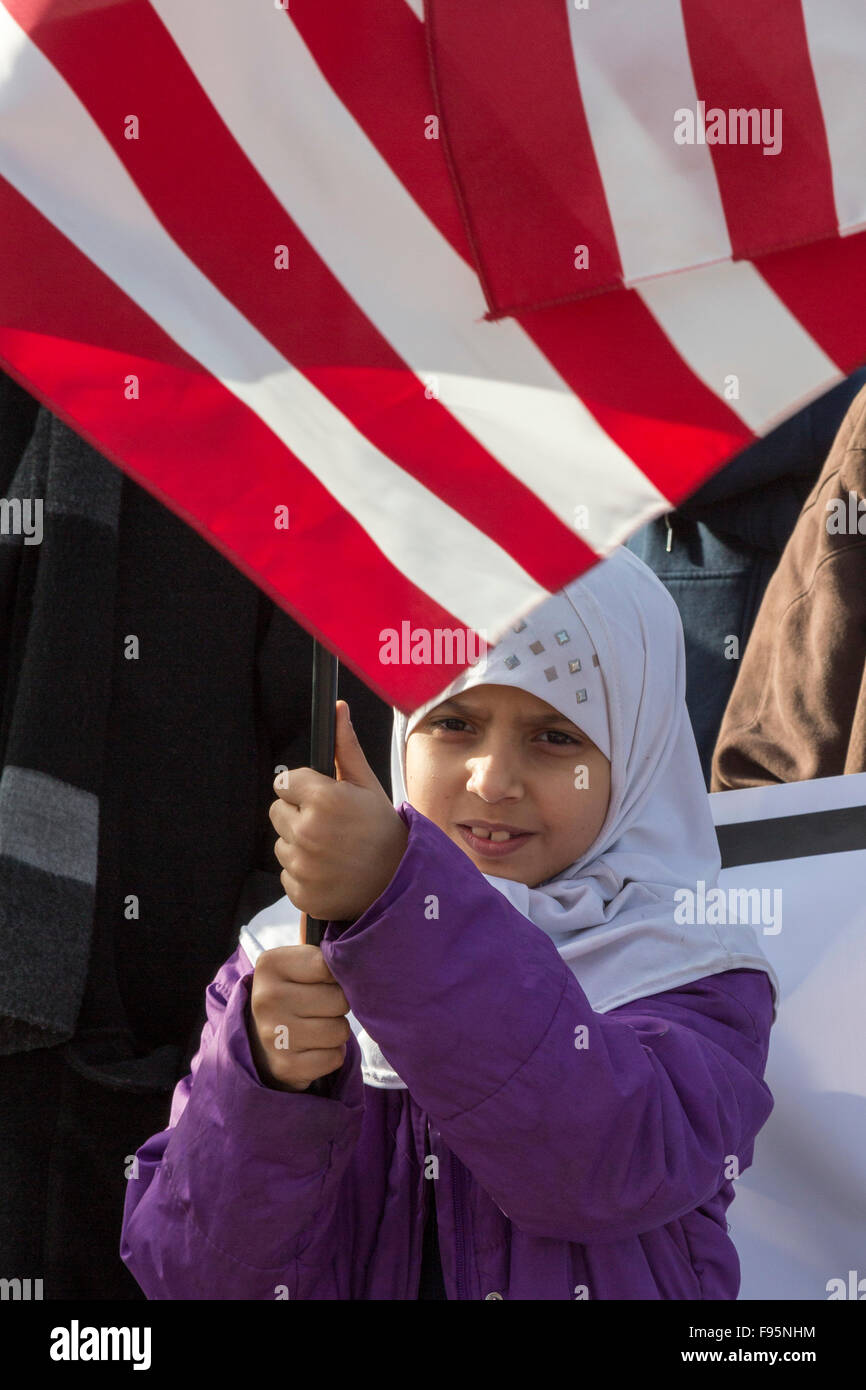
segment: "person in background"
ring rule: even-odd
[[[681,506],[639,530],[626,544],[658,575],[678,605],[685,635],[687,671],[686,699],[706,781],[710,785],[712,757],[724,711],[740,669],[765,592],[848,406],[866,382],[866,368],[862,368],[732,460]]]
[[[712,762],[711,790],[719,791],[866,771],[866,391],[864,387],[850,404],[818,478],[805,503],[764,596],[721,726]]]
[[[5,1278],[41,1279],[44,1299],[142,1299],[141,1291],[118,1256],[122,1210],[136,1147],[167,1119],[173,1087],[186,1072],[204,1019],[202,992],[245,920],[280,891],[267,810],[276,770],[308,759],[312,646],[310,637],[208,543],[90,446],[6,374],[0,373],[0,489],[9,500],[44,502],[40,542],[9,532],[0,536],[0,1104],[0,1266]],[[371,763],[387,774],[391,711],[350,673],[341,669],[341,688],[363,721]]]

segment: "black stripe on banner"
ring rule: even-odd
[[[866,849],[866,807],[858,806],[790,816],[715,826],[723,868],[849,851]]]

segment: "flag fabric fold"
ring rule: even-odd
[[[535,605],[683,498],[734,455],[866,359],[866,330],[855,289],[866,277],[866,183],[857,124],[866,21],[841,0],[775,0],[755,15],[746,4],[664,0],[648,24],[635,0],[584,9],[565,1],[361,0],[351,7],[308,0],[249,7],[244,0],[0,0],[0,364],[59,417],[190,524],[386,699],[409,711],[433,696],[467,663],[476,634],[491,643]]]

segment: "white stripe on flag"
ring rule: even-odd
[[[864,74],[863,55],[866,50],[866,7],[863,0],[801,0],[812,67],[823,113],[831,164],[834,194],[840,228],[845,235],[862,230],[866,224],[866,178],[864,174],[864,136],[862,115],[864,104]]]
[[[843,379],[841,372],[778,297],[751,263],[738,262],[697,268],[637,286],[637,291],[687,364],[756,434],[763,435],[800,406]],[[737,378],[738,399],[726,393],[726,378]]]
[[[671,270],[729,258],[732,249],[710,151],[706,144],[675,144],[675,110],[696,110],[697,95],[679,0],[655,0],[650,14],[638,16],[634,0],[610,0],[583,10],[566,2],[577,79],[613,224],[626,284]]]
[[[515,321],[482,322],[485,306],[476,276],[423,213],[327,82],[294,26],[280,13],[275,24],[268,8],[229,0],[215,8],[208,0],[150,0],[202,86],[255,168],[356,303],[425,384],[437,378],[440,402],[501,465],[531,489],[566,525],[573,526],[575,506],[593,495],[583,540],[603,554],[638,525],[669,507],[666,499],[600,425]]]
[[[370,444],[352,424],[268,343],[179,248],[155,216],[78,97],[0,3],[0,52],[8,56],[6,75],[0,87],[0,173],[233,395],[250,407],[356,519],[386,555],[416,585],[469,627],[483,631],[545,597],[545,591],[499,546]]]
[[[415,15],[423,22],[424,18],[423,0],[406,0],[406,2]]]

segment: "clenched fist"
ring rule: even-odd
[[[269,817],[279,837],[274,852],[282,868],[280,880],[288,897],[298,909],[324,921],[351,921],[362,915],[377,899],[392,880],[408,843],[408,830],[366,760],[349,719],[346,701],[336,702],[335,762],[337,781],[305,767],[278,774],[273,786],[279,797],[270,807]]]
[[[350,1007],[343,992],[328,968],[320,948],[304,944],[279,947],[263,952],[256,962],[250,997],[252,1026],[248,1025],[251,1053],[261,1080],[274,1089],[304,1091],[317,1079],[340,1068],[344,1061],[351,1027],[346,1016]]]

